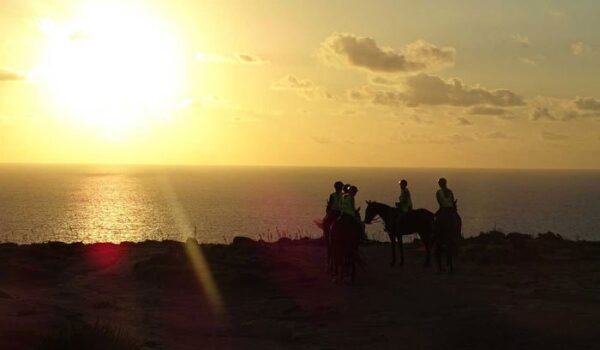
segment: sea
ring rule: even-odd
[[[282,238],[317,237],[322,234],[313,221],[323,218],[327,197],[333,190],[333,183],[338,180],[358,186],[357,206],[366,207],[365,200],[373,200],[393,205],[399,194],[398,180],[407,179],[415,208],[436,209],[435,195],[438,178],[445,177],[458,200],[459,211],[463,220],[463,234],[468,237],[490,230],[535,234],[551,231],[573,240],[600,240],[600,170],[500,170],[478,169],[349,168],[323,167],[238,167],[51,165],[0,165],[0,241],[23,244],[53,241],[70,242],[113,242],[155,240],[185,240],[191,237],[206,243],[230,243],[236,235],[272,241]],[[367,225],[367,233],[371,239],[383,240],[387,238],[380,223]]]

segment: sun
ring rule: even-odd
[[[74,20],[58,24],[47,22],[40,24],[47,35],[47,42],[38,71],[40,79],[52,101],[59,106],[60,113],[76,124],[84,126],[110,139],[122,139],[134,129],[147,127],[157,121],[168,117],[170,108],[176,103],[181,81],[181,51],[176,38],[161,19],[140,9],[117,4],[108,5],[101,3],[85,7]]]

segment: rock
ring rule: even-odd
[[[248,247],[253,246],[257,244],[258,243],[250,238],[242,236],[237,236],[233,238],[232,244],[233,246],[242,247]]]
[[[550,231],[549,231],[545,233],[540,233],[536,236],[538,240],[547,241],[553,242],[562,241],[564,240],[562,236],[559,234],[554,233]]]

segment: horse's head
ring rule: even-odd
[[[374,204],[376,203],[368,200],[366,201],[367,205],[365,212],[365,216],[364,221],[365,224],[370,224],[373,220],[378,214]]]

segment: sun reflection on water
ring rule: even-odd
[[[114,174],[93,174],[84,177],[81,182],[77,191],[72,194],[72,203],[71,220],[67,219],[72,235],[72,240],[86,243],[97,242],[108,242],[137,241],[149,238],[148,227],[159,227],[159,222],[162,217],[153,204],[154,200],[150,194],[145,191],[141,182],[129,176]]]

